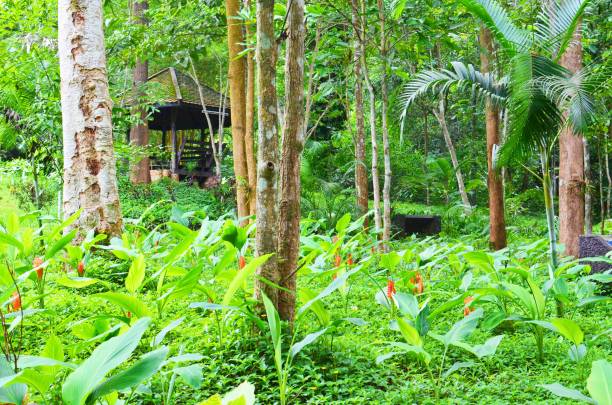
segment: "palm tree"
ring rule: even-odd
[[[418,74],[415,79],[407,84],[403,92],[404,112],[417,97],[429,92],[444,96],[452,88],[463,90],[471,89],[505,109],[508,116],[507,138],[495,157],[497,167],[508,165],[512,161],[521,160],[535,152],[539,154],[542,166],[541,180],[543,187],[549,236],[551,277],[557,265],[556,240],[554,225],[554,215],[551,158],[560,130],[569,125],[577,133],[582,133],[594,111],[591,95],[594,89],[606,75],[607,69],[594,76],[592,66],[573,74],[557,63],[568,45],[589,0],[567,0],[559,4],[555,3],[541,9],[533,32],[514,25],[501,5],[493,0],[460,0],[492,33],[509,61],[510,70],[508,76],[499,79],[490,73],[481,73],[472,66],[457,62],[452,63],[453,70],[427,71]]]

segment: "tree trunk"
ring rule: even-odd
[[[584,167],[585,189],[585,210],[584,214],[585,218],[585,227],[587,235],[591,235],[593,232],[592,205],[591,178],[590,156],[589,145],[587,139],[583,137],[583,145]]]
[[[382,101],[381,106],[382,136],[383,140],[384,172],[383,199],[383,244],[385,251],[389,251],[389,244],[391,232],[391,201],[390,197],[392,176],[388,127],[387,121],[388,109],[387,69],[388,47],[385,28],[385,13],[383,0],[378,0],[377,2],[380,24],[380,56],[382,61],[381,90]]]
[[[142,147],[147,147],[149,143],[149,137],[146,107],[139,105],[135,112],[139,119],[139,123],[130,129],[130,144]],[[133,76],[133,84],[138,104],[140,104],[143,93],[142,88],[148,80],[148,61],[137,59],[134,69]],[[133,183],[151,183],[150,168],[150,161],[149,157],[145,155],[132,165],[130,172],[130,178]],[[136,24],[146,25],[147,21],[144,14],[148,8],[148,0],[133,1],[133,16]]]
[[[372,176],[373,198],[375,225],[375,232],[378,234],[382,229],[382,223],[380,203],[380,184],[378,166],[378,143],[376,129],[376,116],[375,91],[371,81],[366,59],[366,52],[367,39],[365,15],[365,1],[360,0],[361,12],[361,31],[360,42],[361,50],[360,54],[361,58],[361,66],[369,96],[369,120],[372,152],[371,165]]]
[[[278,153],[277,114],[276,75],[276,47],[274,29],[274,0],[257,0],[257,36],[256,59],[258,73],[258,87],[259,91],[258,104],[258,157],[257,161],[258,183],[256,198],[256,255],[274,254],[266,263],[257,270],[258,275],[276,284],[279,282],[276,253],[277,252],[278,210],[277,204],[278,198],[277,189],[279,172]],[[277,289],[257,279],[255,279],[255,298],[259,299],[262,292],[266,294],[275,305],[277,305]]]
[[[506,234],[504,212],[504,191],[502,177],[494,170],[493,163],[493,158],[494,148],[500,145],[499,126],[499,111],[493,104],[490,99],[486,99],[486,130],[487,152],[487,181],[489,201],[490,240],[489,241],[490,247],[495,250],[503,249],[506,245]],[[480,32],[481,60],[481,69],[482,73],[488,73],[493,71],[490,60],[493,53],[493,45],[490,31],[483,27]]]
[[[98,233],[116,236],[121,233],[122,221],[117,188],[111,117],[112,101],[109,94],[104,43],[102,5],[100,0],[59,0],[58,9],[58,49],[60,66],[63,137],[64,170],[63,203],[64,215],[68,217],[81,209],[82,213],[72,227],[80,231],[77,240],[81,240],[89,229],[94,229]]]
[[[253,52],[246,54],[247,62],[246,112],[245,115],[245,148],[248,176],[249,190],[248,188],[249,206],[249,211],[250,215],[255,215],[256,211],[257,166],[254,145],[254,126],[255,86],[255,64]],[[250,26],[246,24],[245,29],[247,40],[251,35]],[[251,0],[246,0],[245,5],[247,9],[251,9]]]
[[[467,216],[471,213],[471,207],[465,188],[462,172],[460,168],[455,149],[446,123],[445,112],[445,102],[444,97],[441,97],[438,109],[434,109],[433,112],[437,119],[442,130],[443,136],[451,158],[451,160],[456,177],[459,191],[464,207],[464,211]]]
[[[584,162],[583,141],[581,136],[573,133],[570,128],[564,128],[561,133],[559,139],[560,154],[559,165],[559,230],[560,242],[565,245],[565,255],[579,257],[579,237],[584,231]],[[580,70],[582,65],[581,25],[576,28],[571,44],[561,58],[561,65],[573,72]]]
[[[426,205],[429,206],[430,204],[430,197],[429,180],[426,174],[428,170],[427,166],[429,142],[428,116],[429,115],[427,109],[425,109],[424,118],[424,152],[423,171],[425,175],[424,177],[425,185],[426,201]]]
[[[278,242],[280,285],[286,289],[279,291],[279,298],[278,307],[280,318],[292,323],[295,316],[297,263],[299,256],[300,214],[300,163],[304,142],[304,45],[305,39],[304,0],[294,0],[288,10],[287,27],[287,37],[285,67],[285,99],[286,113],[284,122],[283,133],[280,182],[281,198],[279,207]]]
[[[228,30],[229,70],[230,103],[232,119],[232,139],[234,171],[236,182],[237,213],[242,225],[249,214],[248,183],[248,171],[245,150],[245,120],[246,98],[246,67],[245,58],[240,55],[244,50],[244,40],[243,29],[240,17],[240,0],[226,0],[226,15]]]
[[[359,14],[359,0],[352,0],[352,20],[353,26],[356,32],[356,38],[353,45],[354,54],[355,102],[355,120],[356,124],[355,141],[355,180],[357,199],[357,205],[361,215],[365,215],[368,211],[368,182],[366,166],[365,131],[363,103],[363,81],[361,65],[361,47],[359,38],[363,38]]]
[[[603,168],[602,149],[601,134],[598,138],[598,146],[597,150],[598,158],[599,191],[600,207],[600,234],[604,234],[605,230],[604,226],[605,212],[604,193],[603,182]]]

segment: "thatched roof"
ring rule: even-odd
[[[175,103],[180,102],[201,105],[201,102],[198,90],[198,86],[193,77],[178,70],[172,67],[168,67],[154,74],[148,78],[148,82],[155,82],[161,85],[162,101],[166,103]],[[219,93],[204,84],[200,84],[202,89],[203,96],[206,107],[213,107],[220,108],[224,97]],[[229,98],[225,100],[226,109],[229,105]]]

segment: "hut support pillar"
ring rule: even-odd
[[[174,179],[178,180],[178,165],[179,167],[178,156],[177,134],[176,127],[176,121],[177,111],[173,108],[171,115],[171,140],[172,144],[171,165],[171,174]]]

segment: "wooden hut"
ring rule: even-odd
[[[174,178],[192,178],[201,182],[214,175],[214,159],[210,136],[214,138],[218,131],[219,127],[231,127],[231,116],[228,98],[204,85],[200,84],[202,96],[200,96],[197,82],[189,75],[169,67],[149,77],[148,82],[158,83],[161,99],[155,106],[155,112],[150,116],[148,126],[150,131],[150,144],[162,146],[167,153],[151,158],[151,169],[157,173],[169,171]],[[213,134],[209,134],[209,127],[205,111],[212,124]],[[202,105],[201,98],[206,104]]]

